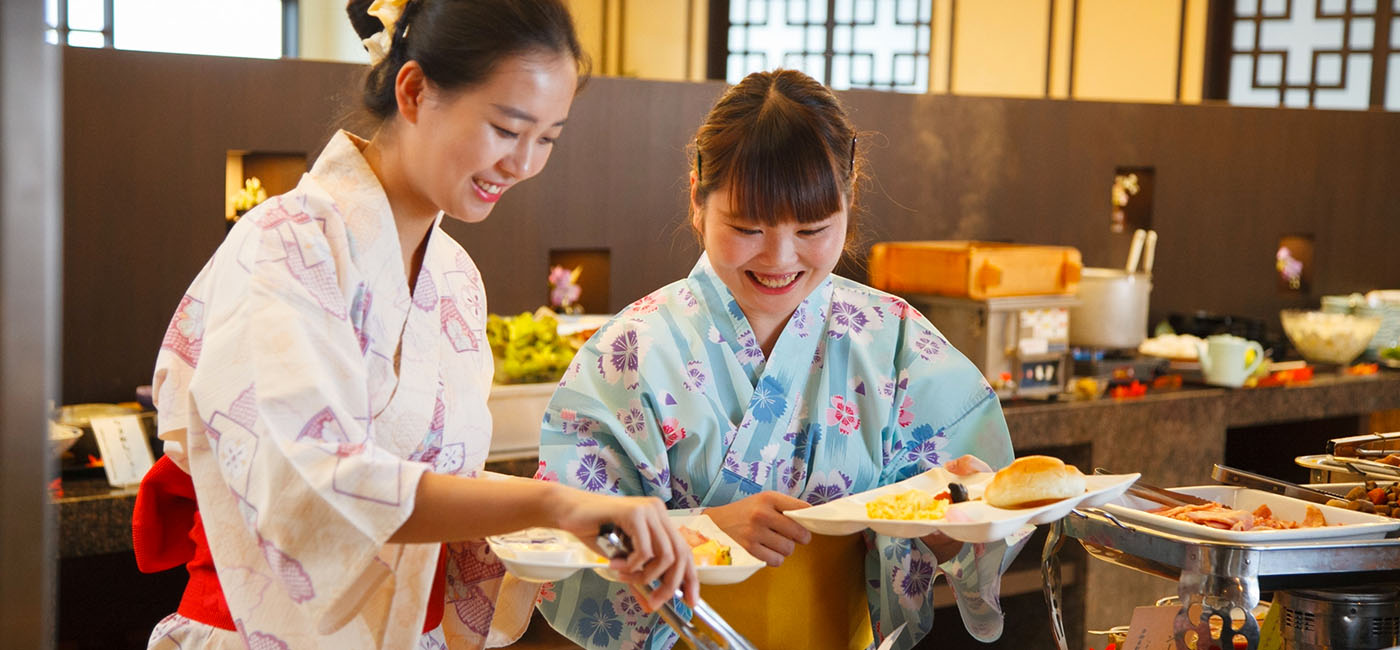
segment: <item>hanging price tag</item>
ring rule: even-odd
[[[139,415],[122,415],[110,417],[93,417],[90,422],[102,457],[104,470],[109,483],[115,487],[124,487],[138,484],[155,462]]]

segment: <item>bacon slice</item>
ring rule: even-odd
[[[1150,512],[1178,520],[1185,521],[1223,530],[1238,531],[1263,530],[1282,530],[1324,526],[1327,525],[1321,511],[1312,505],[1308,504],[1303,523],[1275,518],[1271,510],[1266,504],[1262,504],[1252,512],[1228,508],[1220,504],[1214,502],[1203,505],[1186,505],[1175,507],[1164,507]]]

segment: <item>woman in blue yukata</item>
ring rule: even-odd
[[[538,477],[601,493],[656,496],[674,510],[701,510],[745,549],[771,566],[736,587],[704,587],[703,597],[742,632],[762,648],[863,648],[904,627],[894,647],[911,648],[933,624],[931,585],[940,571],[949,577],[969,632],[987,642],[1000,636],[999,578],[1029,531],[997,544],[965,545],[938,534],[911,541],[867,534],[838,538],[814,536],[783,513],[893,483],[942,464],[966,472],[1010,463],[1013,451],[999,401],[978,370],[904,300],[831,273],[849,244],[859,167],[855,131],[835,95],[802,72],[780,70],[750,75],[719,98],[696,135],[690,182],[691,221],[705,251],[688,277],[645,296],[612,319],[581,350],[557,389],[544,417]],[[670,648],[677,638],[656,616],[644,614],[627,588],[584,571],[545,588],[538,606],[553,626],[579,644],[594,648]]]

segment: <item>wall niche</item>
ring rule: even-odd
[[[225,202],[225,220],[231,226],[241,214],[242,210],[236,209],[240,193],[246,190],[251,179],[257,179],[266,197],[275,196],[294,189],[301,177],[309,168],[307,155],[303,152],[256,152],[241,150],[228,150],[226,157]]]

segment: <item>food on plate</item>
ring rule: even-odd
[[[1196,360],[1198,356],[1197,343],[1202,342],[1201,338],[1188,334],[1177,335],[1173,334],[1165,334],[1142,341],[1138,347],[1139,353],[1149,356],[1179,360]]]
[[[732,558],[731,547],[721,544],[716,540],[712,539],[697,531],[685,526],[678,526],[679,531],[690,546],[696,562],[697,566],[727,566],[732,565]]]
[[[1032,455],[1016,459],[1013,463],[997,472],[985,489],[983,497],[989,505],[1002,508],[1032,507],[1082,494],[1086,488],[1085,476],[1075,467],[1051,456]]]
[[[868,517],[874,519],[907,520],[933,520],[942,519],[946,514],[952,498],[945,493],[936,496],[917,489],[911,489],[901,493],[884,495],[866,503],[866,512]]]
[[[1380,317],[1314,311],[1284,310],[1279,314],[1285,334],[1304,359],[1312,363],[1348,364],[1360,355],[1380,327],[1381,321]]]
[[[965,486],[956,482],[948,483],[948,497],[951,503],[961,503],[969,500],[969,494]]]
[[[1392,453],[1378,460],[1378,462],[1394,466],[1400,466],[1400,454],[1396,454]]]
[[[1346,495],[1346,500],[1329,500],[1327,505],[1368,513],[1377,514],[1396,518],[1400,518],[1400,482],[1392,482],[1387,485],[1372,481],[1367,481],[1362,485],[1355,486]]]
[[[1202,505],[1188,505],[1160,508],[1149,512],[1174,519],[1202,525],[1222,530],[1237,531],[1266,530],[1286,530],[1327,526],[1322,510],[1311,504],[1306,505],[1304,520],[1300,523],[1294,521],[1275,518],[1267,504],[1262,504],[1253,511],[1230,508],[1215,502]]]

